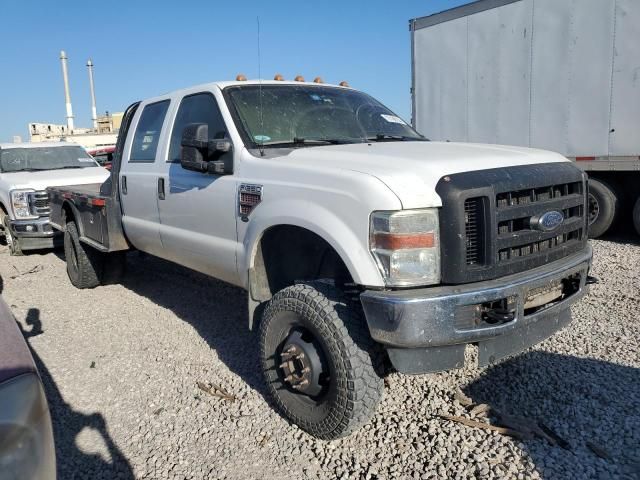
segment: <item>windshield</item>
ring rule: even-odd
[[[302,85],[264,85],[260,96],[260,85],[232,86],[224,90],[232,108],[237,113],[239,128],[256,147],[306,146],[343,143],[360,143],[376,141],[426,140],[400,118],[373,98],[361,92],[333,87]]]
[[[5,173],[24,171],[33,171],[52,170],[68,168],[75,168],[96,167],[97,163],[93,159],[81,146],[55,146],[57,147],[13,148],[0,150],[0,172]]]

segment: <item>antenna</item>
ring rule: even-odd
[[[259,110],[261,130],[260,135],[260,155],[265,157],[264,146],[264,129],[263,106],[262,86],[261,65],[260,38],[260,21],[259,16],[256,17],[257,23],[257,40],[258,66],[259,88]]]

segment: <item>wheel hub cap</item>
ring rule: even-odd
[[[302,333],[297,331],[290,334],[286,340],[280,356],[281,363],[279,367],[282,371],[285,384],[295,390],[310,396],[314,396],[320,394],[323,388],[320,382],[320,376],[323,371],[322,364],[318,350],[313,342],[305,340]]]

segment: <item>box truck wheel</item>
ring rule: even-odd
[[[602,180],[590,178],[589,183],[588,215],[589,221],[589,238],[596,238],[602,235],[609,229],[613,222],[617,213],[618,207],[618,196],[614,189]]]
[[[100,280],[104,266],[104,254],[81,242],[80,241],[77,227],[75,221],[71,221],[66,224],[64,236],[64,249],[68,275],[71,282],[75,287],[80,289],[93,288],[101,284]]]
[[[328,440],[346,436],[367,423],[374,414],[383,392],[383,381],[380,375],[382,354],[371,338],[357,306],[352,306],[340,291],[328,285],[315,282],[287,287],[276,294],[266,306],[260,326],[260,354],[267,387],[281,413],[288,419],[315,437]]]
[[[633,223],[636,231],[640,236],[640,196],[639,196],[635,203],[632,216],[633,218]]]

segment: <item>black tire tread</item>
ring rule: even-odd
[[[75,221],[71,221],[66,224],[64,244],[65,257],[67,262],[67,271],[70,281],[76,288],[83,289],[94,288],[101,284],[102,271],[104,267],[104,256],[93,248],[80,242],[77,227]],[[77,253],[77,263],[78,267],[76,272],[73,271],[73,266],[70,258],[72,254],[70,250],[71,246],[68,242],[73,242]]]
[[[594,195],[598,201],[600,209],[599,215],[595,222],[589,228],[589,238],[597,238],[606,233],[614,222],[618,212],[618,194],[614,188],[606,182],[598,178],[589,178],[589,187],[590,193]]]
[[[6,245],[9,246],[9,252],[11,256],[24,256],[20,243],[20,239],[12,235],[8,223],[9,216],[2,212],[2,219],[0,219],[2,222]],[[10,235],[11,239],[10,247],[8,239]]]
[[[309,433],[319,438],[329,440],[347,436],[368,422],[374,414],[383,393],[384,384],[379,372],[382,371],[382,356],[377,345],[371,338],[365,321],[361,316],[359,305],[349,300],[338,290],[330,285],[319,282],[299,284],[285,288],[274,295],[265,310],[260,328],[261,356],[263,360],[273,352],[264,352],[270,319],[279,311],[293,311],[305,316],[311,321],[318,330],[330,336],[327,342],[331,351],[326,353],[341,361],[345,371],[353,378],[340,388],[338,398],[345,401],[336,413],[341,417],[331,422],[313,423],[295,416],[279,398],[273,385],[268,381],[268,388],[278,407],[284,415]]]

